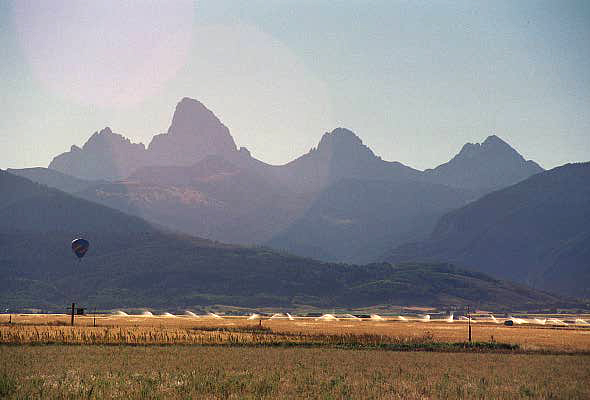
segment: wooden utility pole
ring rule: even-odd
[[[467,306],[468,314],[468,340],[470,344],[472,340],[471,317],[470,312],[470,308],[471,307]]]
[[[75,303],[72,303],[71,308],[71,326],[74,326],[74,317],[75,307]]]

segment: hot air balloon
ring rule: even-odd
[[[89,242],[85,239],[81,238],[78,238],[73,240],[71,244],[72,246],[72,250],[76,255],[80,259],[85,255],[88,250],[89,246]]]

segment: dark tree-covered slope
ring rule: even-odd
[[[554,290],[564,294],[590,297],[590,194],[590,162],[566,165],[535,175],[524,181],[510,187],[492,193],[464,207],[442,216],[429,240],[398,247],[386,259],[393,262],[412,260],[436,260],[456,263],[494,276],[517,281],[548,290]]]
[[[7,172],[26,178],[34,182],[42,184],[72,194],[83,191],[94,186],[106,183],[105,181],[97,181],[81,179],[58,171],[53,169],[40,167],[32,167],[34,168],[12,169],[7,169]]]
[[[290,306],[309,305],[329,307],[398,304],[454,305],[468,303],[491,307],[535,307],[565,303],[561,298],[521,286],[496,280],[482,274],[467,272],[446,264],[406,265],[375,264],[358,266],[328,263],[277,253],[267,249],[232,246],[197,238],[163,232],[140,219],[32,182],[0,170],[0,304],[12,308],[38,307],[57,310],[72,301],[103,308],[128,307],[186,307],[199,305],[222,304],[241,306]],[[82,261],[76,260],[70,249],[71,238],[82,235],[92,243],[89,251]]]

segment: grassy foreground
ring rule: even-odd
[[[0,345],[0,397],[57,399],[74,398],[100,399],[105,398],[151,398],[155,399],[218,398],[281,398],[420,399],[471,398],[501,399],[590,399],[590,357],[575,355],[403,352],[317,348],[266,348],[183,346],[101,346],[26,345],[14,346]]]

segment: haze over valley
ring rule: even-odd
[[[273,166],[254,159],[246,148],[237,149],[229,131],[215,115],[197,100],[185,98],[177,104],[168,133],[156,135],[149,145],[135,144],[107,127],[93,134],[82,147],[72,146],[71,151],[55,156],[48,169],[86,181],[99,181],[80,186],[79,182],[51,181],[46,170],[10,170],[16,173],[186,233],[226,242],[245,244],[265,244],[302,255],[335,261],[367,262],[374,261],[392,246],[425,236],[441,215],[495,189],[506,187],[543,170],[535,162],[526,160],[497,136],[490,136],[481,144],[466,144],[452,160],[433,169],[419,171],[397,162],[384,161],[373,153],[354,132],[340,127],[322,136],[317,147],[285,165]]]
[[[363,264],[387,261],[438,263],[442,261],[568,296],[586,296],[589,260],[586,243],[590,196],[584,184],[590,176],[588,164],[566,166],[546,172],[535,161],[527,160],[499,136],[490,135],[480,143],[466,143],[452,159],[441,165],[422,171],[378,157],[357,134],[346,128],[337,128],[322,135],[316,148],[283,165],[270,165],[254,158],[245,147],[237,148],[229,130],[205,105],[195,99],[184,98],[176,105],[168,132],[155,135],[148,146],[131,141],[107,127],[91,135],[82,147],[72,146],[70,150],[56,156],[47,168],[12,169],[8,172],[63,191],[79,198],[115,209],[153,223],[158,231],[166,230],[219,242],[247,246],[263,246],[277,251],[324,261]],[[453,244],[442,241],[442,237],[450,235],[472,235]],[[468,210],[470,214],[458,226],[454,219]],[[566,230],[555,230],[554,220],[560,220]],[[539,225],[545,216],[549,218],[546,230]],[[492,237],[487,226],[495,226],[497,237]],[[492,212],[478,204],[488,204],[496,210]],[[93,231],[82,225],[80,233]]]

